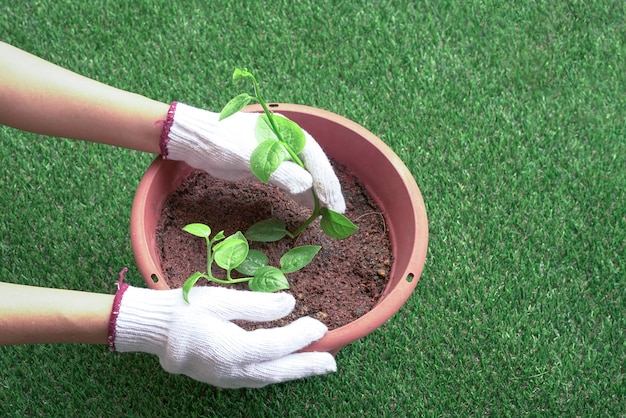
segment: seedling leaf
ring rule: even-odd
[[[274,242],[284,238],[287,234],[287,229],[284,221],[275,218],[271,218],[256,223],[249,227],[245,234],[248,239],[252,241],[263,242]]]
[[[321,227],[324,232],[331,237],[338,239],[343,239],[348,237],[358,230],[358,227],[354,224],[345,216],[333,210],[323,207],[321,211],[322,218],[320,222]]]
[[[269,262],[268,257],[262,252],[257,250],[251,249],[243,263],[239,265],[236,269],[236,271],[246,276],[254,276],[257,270],[261,267],[267,266]]]
[[[281,271],[287,274],[299,270],[309,264],[315,256],[320,250],[322,246],[307,245],[296,247],[283,254],[280,260]]]
[[[304,132],[301,127],[291,120],[281,116],[274,115],[273,118],[276,128],[279,132],[282,140],[295,154],[299,154],[303,150],[306,143],[306,138]],[[255,135],[258,141],[261,142],[268,139],[279,139],[278,137],[272,128],[267,114],[263,114],[259,116],[255,129]]]
[[[196,283],[200,278],[204,277],[203,273],[197,272],[196,272],[190,276],[184,283],[182,287],[182,291],[183,297],[186,303],[190,303],[188,297],[189,292],[191,289]]]
[[[230,100],[223,108],[220,114],[219,121],[223,120],[236,113],[252,101],[256,99],[255,98],[246,93],[242,93]]]
[[[259,115],[259,117],[255,126],[255,136],[258,142],[260,143],[270,139],[278,140],[278,138],[272,129],[269,122],[268,118],[266,114]]]
[[[187,225],[183,227],[183,231],[184,231],[198,237],[207,238],[211,235],[211,229],[207,225],[199,223],[193,223]]]
[[[254,291],[266,292],[270,293],[289,288],[289,284],[283,272],[277,268],[272,266],[265,266],[258,269],[255,274],[253,279],[248,282],[250,289]]]
[[[248,242],[243,235],[236,234],[229,237],[223,241],[217,244],[213,248],[213,254],[215,263],[220,267],[226,270],[232,270],[241,264],[246,258],[249,249]]]
[[[238,81],[242,78],[250,78],[255,79],[252,73],[247,70],[248,69],[242,68],[235,68],[232,79],[233,83],[239,82]]]
[[[304,132],[301,127],[291,120],[284,117],[276,116],[273,119],[277,129],[286,145],[290,147],[293,152],[297,155],[303,150],[306,142],[306,138]]]
[[[283,161],[287,158],[288,154],[282,143],[277,140],[273,140],[269,139],[259,144],[252,153],[250,157],[250,168],[253,174],[260,180],[265,183],[268,183],[270,177]]]

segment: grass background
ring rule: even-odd
[[[173,100],[217,110],[237,91],[229,81],[234,66],[245,66],[256,71],[272,100],[307,104],[336,112],[362,124],[390,145],[409,167],[423,192],[431,225],[427,265],[413,297],[384,327],[339,352],[337,374],[255,390],[221,390],[161,371],[155,356],[109,353],[104,347],[80,345],[0,347],[0,415],[5,416],[390,416],[625,416],[626,206],[626,10],[624,1],[286,1],[258,2],[137,0],[133,2],[57,0],[17,2],[0,1],[0,39],[70,69],[109,84],[167,102]],[[152,156],[122,149],[42,137],[1,127],[0,278],[4,281],[111,293],[120,267],[130,266],[130,283],[142,285],[129,247],[128,220],[134,190]]]

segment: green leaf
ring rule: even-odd
[[[268,257],[262,252],[257,250],[251,249],[243,263],[239,265],[236,269],[238,272],[246,276],[254,276],[257,270],[261,267],[267,266],[269,262]]]
[[[263,114],[258,117],[255,127],[255,136],[258,142],[260,143],[270,139],[279,140],[275,133],[271,127],[269,120],[266,114]]]
[[[294,154],[299,154],[303,150],[306,143],[306,138],[304,132],[301,127],[294,122],[282,116],[272,116],[277,129],[280,134],[284,144],[290,148]],[[255,126],[255,134],[257,141],[262,142],[266,140],[273,139],[278,140],[279,138],[274,131],[272,127],[267,114],[262,114],[259,117]]]
[[[273,218],[261,221],[260,221],[249,227],[245,234],[245,235],[250,241],[265,242],[274,242],[284,238],[287,234],[286,226],[283,220]]]
[[[228,238],[246,240],[245,236],[241,231],[237,231],[237,232],[233,234]]]
[[[323,207],[321,211],[322,218],[320,222],[321,227],[324,232],[331,237],[338,239],[343,239],[348,237],[358,230],[358,227],[342,214],[327,208]]]
[[[182,290],[183,299],[184,299],[186,303],[190,303],[188,297],[188,295],[191,289],[196,283],[200,278],[205,277],[204,273],[197,272],[193,274],[183,283]]]
[[[265,266],[258,269],[255,274],[253,279],[248,282],[250,289],[254,291],[265,292],[275,292],[280,290],[289,289],[289,284],[283,272],[281,272],[278,268],[270,266]]]
[[[280,165],[287,158],[288,154],[282,143],[276,140],[266,140],[258,145],[252,153],[250,157],[250,168],[253,174],[260,180],[265,183],[268,183],[270,176]]]
[[[308,265],[320,250],[322,246],[308,245],[296,247],[283,254],[280,260],[281,270],[284,273],[292,273]]]
[[[211,234],[211,230],[209,226],[199,223],[193,223],[187,225],[183,227],[183,231],[187,232],[195,236],[204,238],[208,238]]]
[[[224,231],[223,230],[219,232],[218,232],[212,240],[214,242],[224,239],[225,237]]]
[[[237,233],[228,237],[223,241],[217,244],[213,248],[213,254],[215,263],[220,267],[226,270],[231,270],[239,266],[246,259],[249,249],[248,241],[243,236],[241,233]]]
[[[299,125],[287,118],[279,116],[274,116],[273,120],[284,142],[296,155],[302,152],[306,143],[306,138],[303,130]]]
[[[237,83],[240,79],[245,78],[251,78],[255,81],[255,78],[253,74],[246,69],[244,68],[235,68],[232,78],[233,83]]]
[[[256,98],[246,93],[243,93],[236,96],[229,101],[223,108],[220,114],[219,121],[223,120],[236,113]]]

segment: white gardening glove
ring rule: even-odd
[[[219,114],[199,109],[181,103],[173,102],[163,128],[161,140],[161,151],[164,158],[183,161],[192,167],[201,169],[218,178],[233,181],[255,178],[249,168],[250,155],[258,144],[255,135],[255,127],[259,114],[239,112],[219,122]],[[303,169],[293,162],[286,161],[270,176],[270,183],[279,187],[288,193],[297,201],[311,207],[313,202],[310,190],[313,187],[322,205],[341,213],[345,211],[346,206],[339,182],[327,157],[317,142],[305,130],[306,144],[300,156],[307,169]]]
[[[120,352],[144,352],[157,355],[164,370],[176,374],[183,374],[199,381],[226,388],[257,387],[336,371],[336,365],[333,355],[325,352],[294,353],[322,337],[327,331],[326,326],[313,318],[303,317],[284,327],[246,331],[230,321],[236,319],[256,321],[269,321],[285,316],[294,308],[295,300],[291,295],[284,293],[267,293],[244,291],[215,287],[194,287],[189,294],[190,304],[184,302],[181,289],[167,290],[156,290],[137,288],[122,284],[117,294],[111,317],[109,340],[110,348]]]

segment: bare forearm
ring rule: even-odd
[[[158,154],[161,126],[154,123],[166,117],[168,105],[136,94],[120,90],[64,69],[0,41],[0,123],[23,130],[46,135],[104,143]]]
[[[112,295],[57,289],[44,288],[4,283],[0,283],[0,345],[48,343],[84,343],[107,344],[108,326],[114,296]]]

